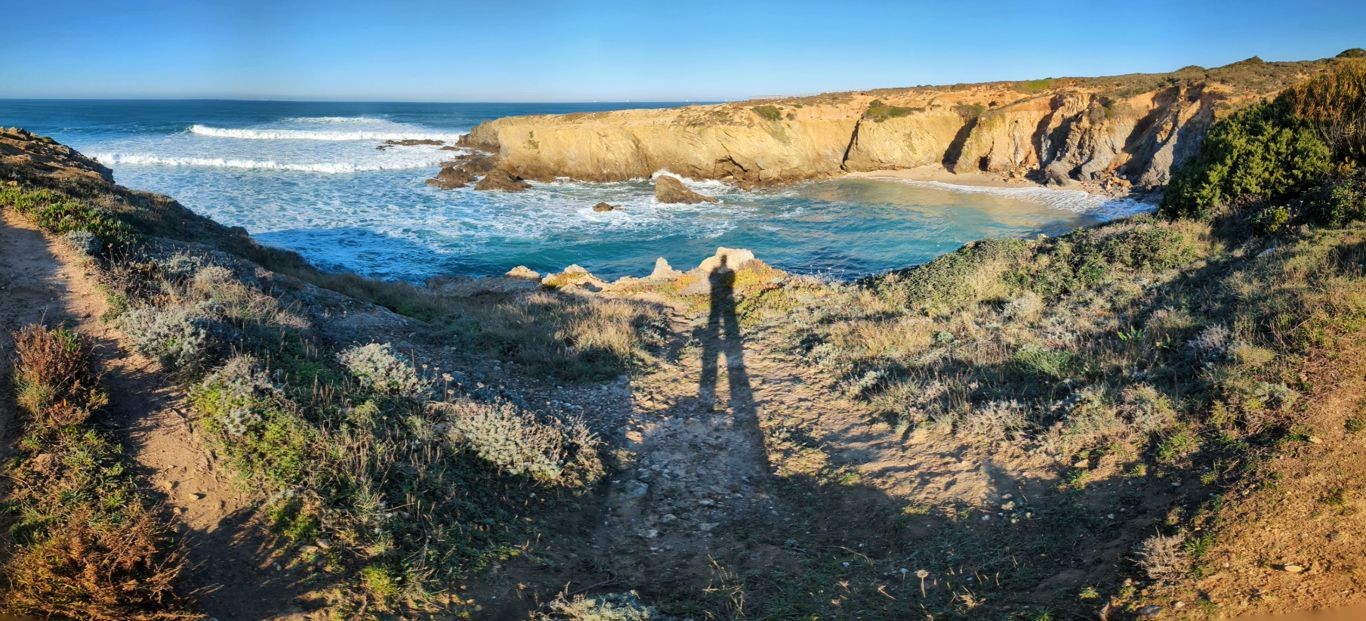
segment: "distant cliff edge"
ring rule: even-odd
[[[956,173],[980,172],[1056,185],[1076,182],[1113,192],[1156,189],[1166,184],[1173,168],[1194,153],[1214,119],[1241,105],[1266,98],[1338,61],[1267,62],[1255,57],[1219,68],[1188,67],[1170,73],[914,87],[674,108],[501,118],[480,124],[461,140],[463,146],[494,155],[492,169],[515,179],[546,180],[562,177],[585,181],[614,181],[648,177],[662,169],[695,179],[720,179],[745,187],[779,184],[852,172],[937,167]]]

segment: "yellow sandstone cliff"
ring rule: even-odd
[[[586,181],[613,181],[648,177],[661,169],[696,179],[722,179],[747,187],[833,176],[847,172],[940,166],[952,172],[978,171],[1057,184],[1080,181],[1120,188],[1153,188],[1167,183],[1172,167],[1194,152],[1214,118],[1246,102],[1268,97],[1334,60],[1268,63],[1255,58],[1215,69],[1189,67],[1172,73],[905,88],[672,108],[503,118],[478,125],[461,144],[496,153],[496,168],[524,179],[545,180],[562,177]]]

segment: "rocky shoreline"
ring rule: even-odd
[[[626,293],[650,288],[669,287],[683,295],[706,294],[709,289],[708,276],[719,269],[738,271],[762,271],[778,279],[803,277],[792,275],[772,267],[757,258],[751,250],[718,247],[713,255],[705,258],[694,268],[684,271],[674,269],[664,257],[657,258],[650,274],[644,277],[623,276],[613,281],[603,280],[578,264],[572,264],[559,272],[542,274],[525,266],[519,265],[500,276],[442,276],[430,279],[426,283],[427,288],[436,294],[465,296],[508,293],[544,289],[553,289],[568,293],[598,293],[603,292]]]

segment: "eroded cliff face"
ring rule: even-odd
[[[635,110],[556,116],[509,117],[478,125],[462,142],[468,145],[484,147],[497,151],[498,166],[524,178],[545,180],[561,176],[590,181],[610,181],[647,177],[662,169],[698,179],[731,179],[744,184],[760,184],[827,176],[838,172],[858,117],[837,106],[821,106],[792,110],[794,118],[769,121],[735,104],[659,110]]]
[[[461,143],[496,153],[497,167],[519,177],[542,181],[560,177],[589,181],[612,181],[647,177],[662,169],[696,179],[722,179],[744,186],[776,184],[853,172],[940,166],[952,172],[984,172],[1054,184],[1085,182],[1107,187],[1149,189],[1165,185],[1173,168],[1194,152],[1215,118],[1245,103],[1270,96],[1332,62],[1267,63],[1252,59],[1217,69],[1187,68],[1174,73],[899,89],[665,109],[503,118],[478,125]]]

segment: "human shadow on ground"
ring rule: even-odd
[[[738,422],[745,425],[757,424],[757,415],[754,407],[752,390],[744,358],[744,345],[737,316],[734,288],[736,273],[727,266],[727,256],[721,255],[719,266],[709,274],[710,290],[710,300],[708,320],[702,334],[702,358],[698,398],[708,406],[715,402],[721,356],[725,357],[731,404]]]

